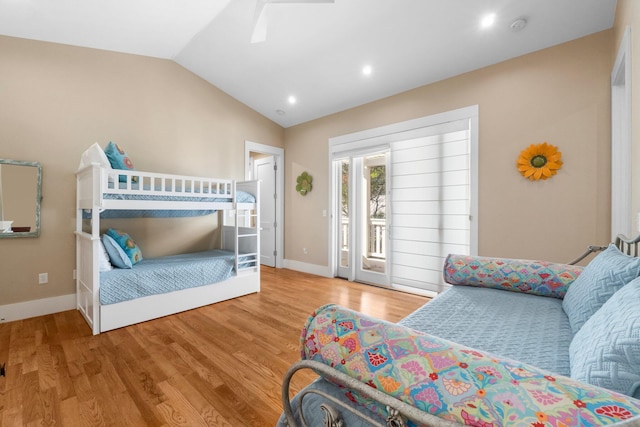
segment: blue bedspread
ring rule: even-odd
[[[193,253],[146,259],[134,265],[132,269],[114,269],[110,271],[100,273],[100,304],[106,305],[134,299],[140,297],[170,292],[209,284],[225,280],[233,275],[234,265],[234,253],[221,250],[212,250]]]
[[[561,375],[570,376],[569,345],[572,339],[572,334],[567,317],[562,308],[562,299],[543,297],[508,291],[464,286],[452,286],[433,300],[397,323],[402,325],[465,345],[501,356],[525,362]]]

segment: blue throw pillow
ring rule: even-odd
[[[130,260],[133,265],[143,260],[142,254],[140,248],[136,244],[134,240],[126,233],[121,231],[115,230],[111,228],[107,230],[106,234],[114,240],[122,249]]]
[[[623,254],[615,245],[610,244],[608,248],[599,254],[586,266],[581,274],[569,287],[563,300],[562,306],[568,317],[573,334],[577,333],[585,322],[620,288],[640,275],[640,258],[636,258]]]
[[[107,252],[109,256],[110,261],[112,265],[118,268],[132,268],[132,264],[131,261],[127,255],[117,242],[105,233],[102,237],[102,241]]]
[[[127,154],[123,149],[113,142],[109,142],[104,151],[113,169],[128,170],[135,170],[134,166]],[[120,174],[119,181],[122,182],[126,182],[126,176]],[[137,177],[132,177],[132,182],[137,182]]]
[[[625,394],[640,399],[640,277],[624,286],[611,297],[583,326],[573,339],[570,346],[571,378]]]

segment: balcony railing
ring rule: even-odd
[[[368,236],[367,243],[367,252],[366,256],[369,258],[373,258],[386,259],[386,220],[377,218],[369,218]],[[349,219],[343,217],[341,221],[341,248],[344,252],[349,249],[348,243],[349,227]]]

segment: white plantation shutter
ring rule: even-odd
[[[443,290],[442,268],[445,257],[450,253],[469,254],[471,249],[470,197],[471,193],[470,166],[471,151],[469,118],[422,128],[421,136],[391,143],[391,170],[390,183],[391,207],[390,242],[391,280],[392,284],[439,292]]]

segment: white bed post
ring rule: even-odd
[[[101,333],[100,324],[100,302],[99,298],[100,294],[99,260],[100,240],[100,210],[102,202],[103,193],[102,188],[106,187],[107,177],[103,169],[96,164],[92,164],[92,173],[93,177],[92,182],[94,183],[93,190],[94,194],[92,198],[93,202],[91,218],[91,242],[92,274],[93,320],[93,335]]]
[[[239,233],[239,219],[240,219],[238,206],[236,198],[236,181],[234,180],[232,184],[233,209],[235,213],[234,226],[234,252],[235,256],[234,259],[235,275],[238,276],[239,272],[239,248],[240,244]]]
[[[81,237],[80,233],[82,233],[82,208],[80,202],[81,188],[80,183],[81,177],[77,173],[76,178],[76,233],[76,264],[75,273],[76,295],[76,306],[79,310],[81,306],[81,284],[80,286],[81,271],[80,267],[81,263]]]

